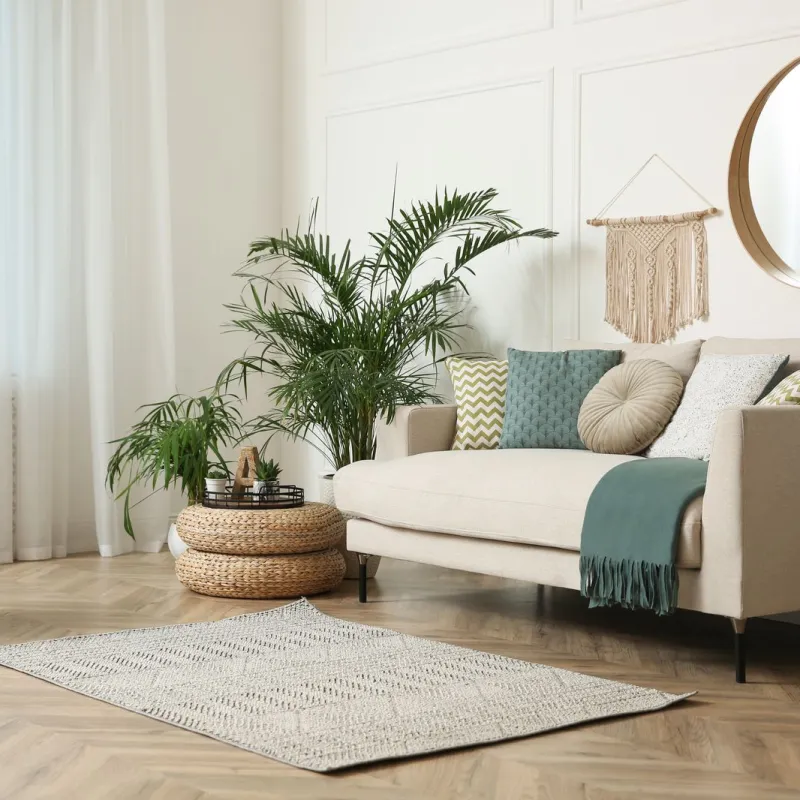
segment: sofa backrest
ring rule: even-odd
[[[776,377],[780,379],[785,376],[800,369],[800,338],[774,339],[757,339],[741,338],[713,337],[703,342],[700,352],[700,357],[711,354],[720,355],[784,354],[789,354],[789,360],[783,371]]]
[[[703,341],[699,339],[677,344],[621,343],[596,342],[572,339],[563,341],[561,349],[570,350],[599,349],[604,350],[622,350],[622,362],[644,358],[653,359],[662,361],[673,367],[681,376],[685,383],[689,378],[695,367],[701,352]],[[798,340],[798,354],[800,354],[800,340]]]

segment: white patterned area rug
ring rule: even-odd
[[[338,619],[323,614],[304,599],[272,610],[215,621],[64,638],[0,647],[0,664],[71,690],[301,768],[325,772],[359,764],[523,737],[600,719],[662,709],[693,694],[676,695],[468,649]]]

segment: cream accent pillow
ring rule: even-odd
[[[710,460],[718,414],[725,408],[745,406],[752,406],[788,360],[788,355],[706,355],[702,356],[686,387],[682,401],[664,432],[653,444],[647,453],[648,457],[679,457]]]
[[[578,431],[581,439],[588,449],[598,453],[621,454],[636,454],[647,448],[663,431],[679,403],[684,388],[683,379],[678,371],[662,361],[654,359],[635,359],[610,369],[589,393],[582,404],[578,420]]]
[[[457,407],[456,435],[451,450],[494,449],[498,448],[504,420],[508,367],[508,361],[467,359],[450,356],[445,362],[452,381]]]

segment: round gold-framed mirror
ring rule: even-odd
[[[800,57],[787,65],[770,80],[752,103],[737,133],[731,157],[729,172],[729,201],[734,224],[744,246],[757,263],[771,275],[789,285],[800,288]]]

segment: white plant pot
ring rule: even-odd
[[[206,491],[217,493],[225,493],[229,482],[227,478],[220,479],[206,478],[205,481]]]
[[[335,473],[327,472],[318,473],[320,502],[330,505],[336,506],[333,478]],[[345,579],[357,580],[359,563],[357,554],[346,548],[346,534],[337,545],[337,549],[341,552],[345,560],[346,566]],[[374,578],[377,572],[380,561],[380,556],[371,556],[367,561],[367,578]],[[351,517],[344,514],[346,520]]]
[[[188,545],[181,539],[178,533],[176,523],[171,523],[167,537],[167,541],[170,552],[176,559],[184,552],[188,549]]]
[[[274,494],[279,484],[279,480],[253,480],[252,494],[259,495],[263,494],[267,497]]]
[[[322,472],[318,474],[320,502],[329,505],[336,506],[334,492],[333,480],[335,473],[331,472]]]

